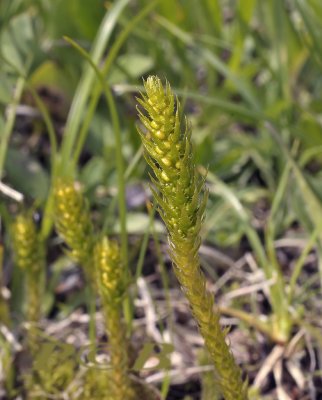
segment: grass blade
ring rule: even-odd
[[[95,80],[95,73],[91,67],[87,66],[76,90],[66,124],[65,133],[61,149],[61,165],[64,170],[69,163],[69,162],[77,136],[89,95],[92,91],[93,84]],[[123,10],[130,1],[131,0],[120,0],[114,4],[112,8],[106,14],[102,22],[97,34],[90,57],[96,65],[102,57],[120,15]]]
[[[259,99],[255,96],[252,90],[242,78],[238,77],[231,71],[227,67],[217,56],[207,49],[201,46],[200,43],[196,43],[192,36],[186,32],[183,31],[171,22],[160,16],[156,16],[155,19],[157,23],[158,23],[173,35],[179,39],[192,49],[203,58],[216,70],[226,77],[226,78],[232,82],[246,102],[256,111],[261,111],[260,103]]]

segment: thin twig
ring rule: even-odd
[[[23,194],[13,189],[7,185],[0,181],[0,192],[18,202],[22,202],[24,198]]]

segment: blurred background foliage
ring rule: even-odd
[[[121,48],[106,78],[115,92],[122,128],[123,153],[127,162],[131,161],[140,144],[134,129],[136,118],[132,93],[142,86],[142,75],[156,73],[170,81],[184,104],[193,126],[193,136],[197,149],[197,161],[231,185],[246,207],[254,205],[260,199],[272,200],[290,152],[310,190],[320,199],[320,168],[322,143],[321,126],[321,63],[322,7],[318,0],[298,0],[261,2],[254,0],[242,1],[172,1],[162,0],[132,31]],[[64,121],[86,62],[62,37],[69,36],[89,52],[105,11],[117,2],[71,0],[67,2],[42,0],[5,1],[1,1],[1,39],[0,100],[3,111],[12,100],[12,91],[20,77],[24,77],[31,86],[40,93],[54,118]],[[80,177],[89,188],[113,178],[114,164],[113,153],[114,143],[109,115],[104,102],[100,101],[91,122],[79,170]],[[18,133],[11,141],[5,169],[7,178],[14,187],[35,199],[44,200],[49,186],[48,159],[41,162],[30,153],[17,158],[17,151],[25,144],[26,136]],[[228,221],[234,217],[220,199],[211,197],[209,214],[216,222],[209,229],[209,240],[217,239],[223,244],[237,238],[235,224]],[[300,185],[294,184],[284,200],[285,205],[293,204],[278,223],[282,229],[298,217],[299,203],[307,203],[307,198]],[[119,17],[108,46],[104,51],[105,56],[120,33],[149,1],[129,1]],[[44,136],[44,129],[39,120],[30,127],[32,135]],[[131,177],[132,181],[143,178],[143,164],[139,163]],[[306,224],[310,223],[309,207],[304,207]],[[26,92],[23,103],[34,102]],[[4,127],[4,116],[0,123]],[[44,143],[40,136],[38,143]]]
[[[0,121],[2,135],[0,173],[9,184],[39,204],[45,203],[49,189],[53,165],[60,152],[53,154],[53,142],[48,140],[48,123],[39,110],[39,100],[46,108],[59,146],[69,134],[69,129],[75,120],[74,131],[83,130],[83,140],[79,142],[78,177],[85,186],[92,204],[105,215],[103,225],[113,229],[109,224],[117,182],[115,150],[116,146],[111,116],[103,96],[98,97],[92,113],[84,117],[85,108],[73,114],[81,91],[87,108],[95,92],[94,77],[84,92],[81,83],[91,67],[85,59],[64,37],[70,37],[87,52],[100,48],[93,62],[100,68],[112,52],[111,64],[104,78],[113,91],[120,122],[122,154],[129,168],[125,183],[140,184],[147,178],[144,165],[140,158],[139,139],[135,131],[136,120],[135,95],[142,86],[142,78],[148,74],[157,74],[170,82],[180,99],[191,122],[197,153],[197,161],[231,188],[232,199],[211,192],[204,236],[211,242],[222,245],[236,245],[245,233],[245,223],[238,213],[232,211],[234,199],[240,201],[249,217],[248,222],[257,228],[262,224],[276,193],[286,166],[290,167],[274,222],[274,236],[281,234],[298,221],[310,231],[322,221],[321,197],[322,107],[321,91],[322,83],[321,66],[322,6],[318,0],[275,0],[264,2],[253,0],[195,0],[179,1],[163,0],[156,3],[138,23],[130,27],[131,21],[151,3],[146,0],[108,2],[100,0],[91,1],[3,0],[1,4],[0,43],[0,104],[3,112]],[[141,232],[147,221],[140,209],[129,215],[128,222],[134,232]],[[98,193],[99,184],[107,188],[108,198]],[[105,16],[118,8],[114,20]],[[110,29],[110,37],[104,39],[104,30]],[[13,103],[16,111],[14,116],[9,117]],[[117,49],[116,43],[127,30]]]

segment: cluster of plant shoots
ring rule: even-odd
[[[172,92],[169,83],[163,86],[159,78],[152,76],[145,83],[145,93],[139,99],[139,115],[143,126],[139,132],[145,151],[145,157],[153,172],[151,189],[168,232],[170,255],[176,276],[191,307],[192,313],[197,322],[215,372],[213,376],[215,392],[220,392],[226,400],[247,400],[247,384],[242,381],[241,373],[225,340],[227,331],[222,329],[219,322],[220,315],[215,306],[213,297],[206,289],[206,280],[200,268],[198,253],[201,241],[200,234],[207,198],[204,182],[199,176],[196,169],[189,125],[186,119],[181,117],[180,104]],[[147,399],[156,398],[154,393],[134,380],[131,374],[131,360],[126,326],[123,321],[122,307],[129,282],[125,275],[118,244],[109,238],[95,233],[87,202],[79,189],[71,179],[55,179],[53,190],[54,208],[54,220],[57,232],[66,244],[69,257],[82,266],[88,289],[88,308],[95,311],[95,295],[99,294],[106,323],[106,331],[108,336],[111,368],[102,370],[88,368],[80,374],[70,357],[62,366],[56,352],[45,372],[37,368],[41,354],[37,354],[35,342],[31,333],[28,341],[33,360],[33,373],[25,380],[29,398],[44,398],[44,392],[52,396],[63,390],[72,398],[91,399],[134,400],[142,397],[144,391]],[[41,307],[44,288],[43,279],[45,264],[44,245],[38,233],[30,213],[22,213],[12,224],[11,234],[16,263],[26,273],[26,318],[33,323],[39,322],[41,317]],[[95,323],[90,328],[90,339],[95,342]],[[73,379],[74,373],[78,376],[78,386]]]

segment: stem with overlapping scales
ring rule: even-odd
[[[35,224],[33,220],[31,212],[25,212],[18,215],[11,226],[11,232],[13,248],[16,265],[26,272],[26,278],[25,285],[27,298],[26,309],[27,320],[31,322],[38,322],[41,316],[41,304],[44,286],[45,258],[45,252],[43,244],[41,240]]]
[[[88,283],[87,292],[87,304],[90,315],[89,334],[93,346],[96,340],[95,325],[95,310],[96,306],[94,293],[96,284],[95,273],[93,265],[94,228],[92,223],[88,204],[85,198],[79,189],[71,179],[61,178],[56,180],[54,187],[54,217],[56,229],[69,248],[68,253],[72,259],[82,266]]]
[[[204,189],[204,181],[198,176],[194,162],[191,135],[191,131],[186,120],[181,121],[179,101],[174,97],[168,82],[164,88],[158,77],[150,76],[144,84],[146,91],[138,101],[143,108],[138,110],[141,121],[145,128],[144,131],[138,129],[145,149],[145,157],[154,172],[152,192],[159,205],[159,210],[168,231],[170,247],[170,255],[173,262],[175,273],[189,302],[194,316],[197,321],[205,343],[215,367],[219,388],[226,400],[247,400],[247,384],[242,382],[241,373],[225,340],[226,332],[221,329],[219,312],[215,309],[213,296],[206,290],[206,282],[205,277],[200,268],[198,253],[200,245],[200,231],[208,193]]]
[[[86,277],[92,286],[95,282],[95,278],[92,265],[92,258],[94,239],[94,230],[89,211],[88,204],[81,191],[77,187],[74,182],[68,179],[59,179],[55,182],[54,189],[54,216],[56,229],[69,248],[69,256],[83,267]]]
[[[109,339],[109,347],[111,359],[111,389],[110,398],[114,400],[133,399],[134,392],[129,375],[128,344],[126,338],[126,331],[122,319],[122,301],[124,297],[126,288],[125,274],[125,270],[121,260],[119,246],[115,241],[111,241],[104,237],[97,242],[94,251],[94,256],[99,288],[102,300],[103,311],[105,315],[107,331]]]

